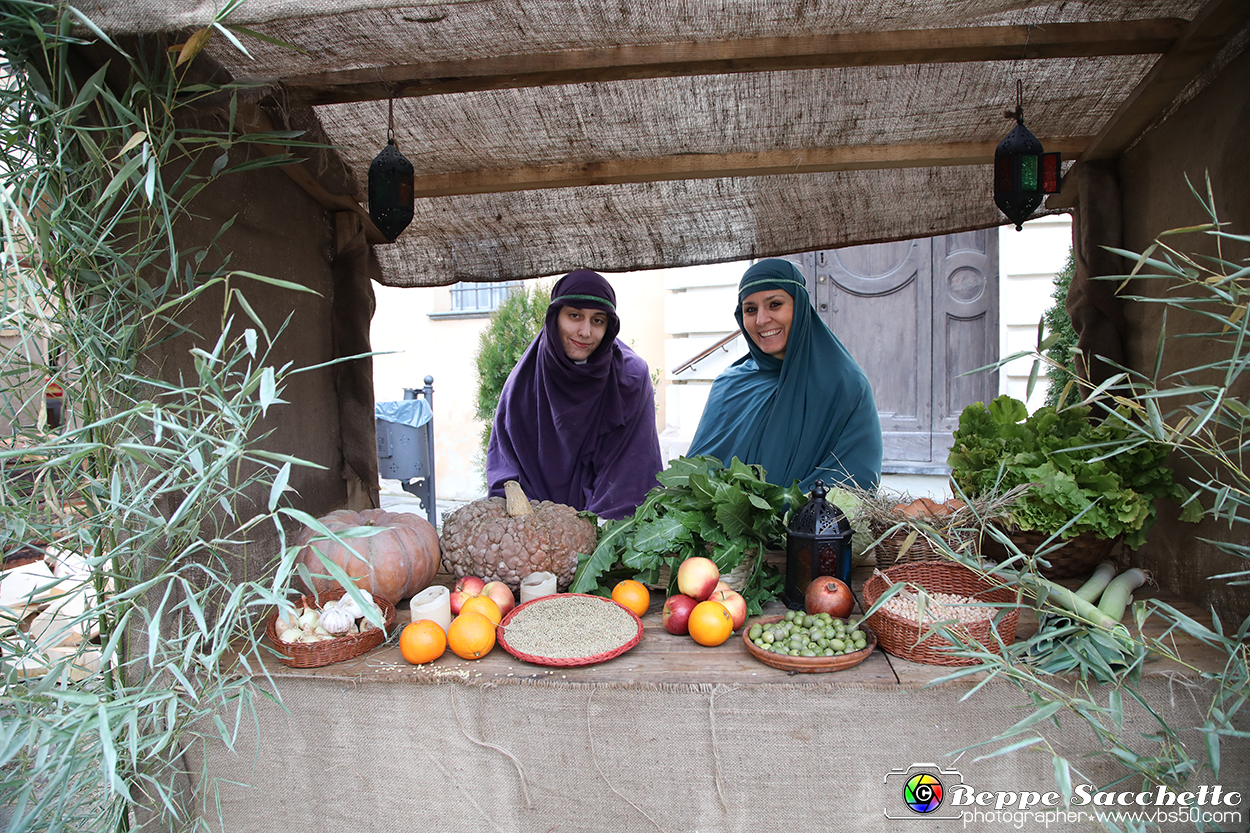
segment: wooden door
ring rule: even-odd
[[[943,469],[960,411],[972,401],[993,399],[998,389],[997,371],[983,371],[971,376],[961,375],[998,359],[997,230],[988,230],[935,238],[859,246],[808,253],[792,257],[804,272],[817,314],[829,325],[864,369],[873,386],[883,431],[887,471],[926,471]]]
[[[990,229],[932,238],[935,281],[933,317],[934,326],[933,377],[937,383],[934,388],[933,461],[945,464],[961,412],[967,405],[977,401],[989,402],[999,394],[999,377],[997,369],[975,371],[997,361],[999,357],[998,229]]]

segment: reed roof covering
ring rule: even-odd
[[[1250,3],[1237,0],[644,0],[608,3],[583,0],[456,0],[440,3],[345,0],[247,0],[226,21],[297,47],[279,46],[236,33],[247,54],[216,29],[205,51],[235,78],[260,82],[276,119],[306,125],[310,109],[348,172],[326,188],[366,202],[368,164],[385,144],[392,96],[397,146],[416,168],[416,220],[392,243],[376,246],[389,285],[424,286],[553,275],[582,265],[607,272],[701,264],[986,228],[1006,222],[993,203],[990,173],[994,148],[1010,128],[1020,80],[1026,124],[1045,146],[1072,161],[1115,158],[1246,45]],[[108,33],[166,33],[185,38],[211,22],[215,4],[206,0],[76,0],[76,4]],[[1071,205],[1070,187],[1041,210],[1055,212]]]

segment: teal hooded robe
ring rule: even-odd
[[[802,275],[792,261],[768,258],[752,265],[742,277],[735,316],[751,351],[716,377],[688,454],[709,455],[728,463],[733,457],[764,467],[768,481],[786,487],[797,479],[806,493],[818,478],[829,485],[874,489],[879,485],[883,451],[880,423],[869,380],[854,359],[814,310]],[[794,312],[783,360],[764,353],[745,332],[741,307],[743,298],[765,289],[782,289],[794,298]]]

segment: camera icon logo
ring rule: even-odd
[[[892,819],[925,818],[953,820],[961,818],[961,813],[944,802],[951,787],[963,784],[962,774],[958,770],[942,769],[933,763],[915,763],[906,768],[892,769],[883,779],[887,787],[888,800],[884,812],[885,817]]]

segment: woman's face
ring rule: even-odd
[[[784,359],[789,334],[794,312],[794,302],[792,296],[780,289],[766,289],[747,296],[742,302],[742,312],[743,326],[748,335],[763,352],[778,359]]]
[[[589,358],[605,336],[608,323],[608,313],[597,309],[581,309],[563,305],[558,314],[557,323],[562,345],[567,357],[575,361],[583,361]]]

